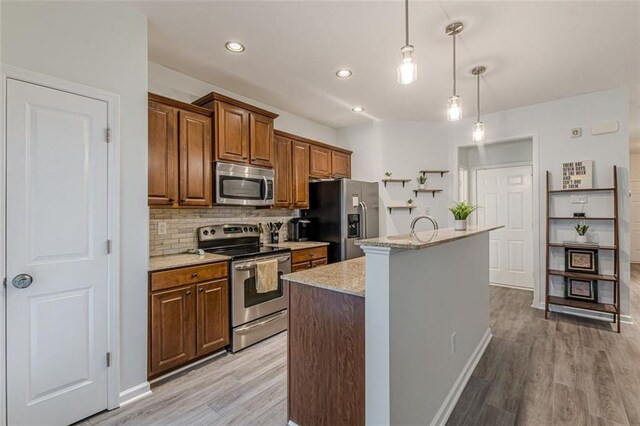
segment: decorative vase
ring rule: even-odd
[[[423,190],[424,188],[425,190],[426,185],[424,184],[419,184],[419,189]]]
[[[586,243],[588,242],[588,238],[587,235],[576,235],[576,242],[581,243]]]
[[[465,231],[467,228],[467,221],[466,219],[464,220],[455,220],[454,223],[454,230],[459,231]]]

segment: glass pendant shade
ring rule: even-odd
[[[448,99],[447,106],[447,117],[448,121],[457,121],[461,119],[462,115],[461,104],[461,100],[460,96],[454,95]]]
[[[483,142],[485,139],[485,127],[483,122],[479,121],[478,121],[474,123],[472,136],[474,142]]]
[[[400,65],[398,66],[397,75],[398,83],[405,85],[410,84],[417,80],[417,65],[413,56],[414,48],[410,45],[405,45],[401,50],[401,55],[402,57]]]

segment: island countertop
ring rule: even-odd
[[[489,227],[471,227],[464,231],[457,231],[452,228],[445,228],[439,229],[434,235],[434,231],[430,231],[418,232],[414,234],[405,234],[394,236],[357,240],[354,244],[364,247],[383,247],[414,250],[431,247],[462,239],[501,228],[504,226],[491,226]]]
[[[317,287],[362,297],[365,297],[365,257],[361,257],[349,260],[301,271],[284,275],[283,279],[296,283]]]

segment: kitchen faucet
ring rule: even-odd
[[[410,227],[412,236],[414,233],[415,235],[415,226],[417,222],[421,219],[428,219],[433,224],[434,230],[436,232],[439,228],[438,224],[436,220],[430,216],[426,215],[422,215],[424,216],[419,216],[412,220]]]

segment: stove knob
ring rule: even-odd
[[[249,228],[250,232],[254,232],[254,228],[252,227]]]
[[[203,236],[204,234],[205,236],[209,234],[210,233],[206,230],[204,230],[203,232]]]
[[[215,229],[211,229],[210,232],[211,235],[213,235],[217,232],[216,231]]]
[[[245,227],[243,228],[244,232],[247,232],[249,230],[247,229],[249,228]]]

